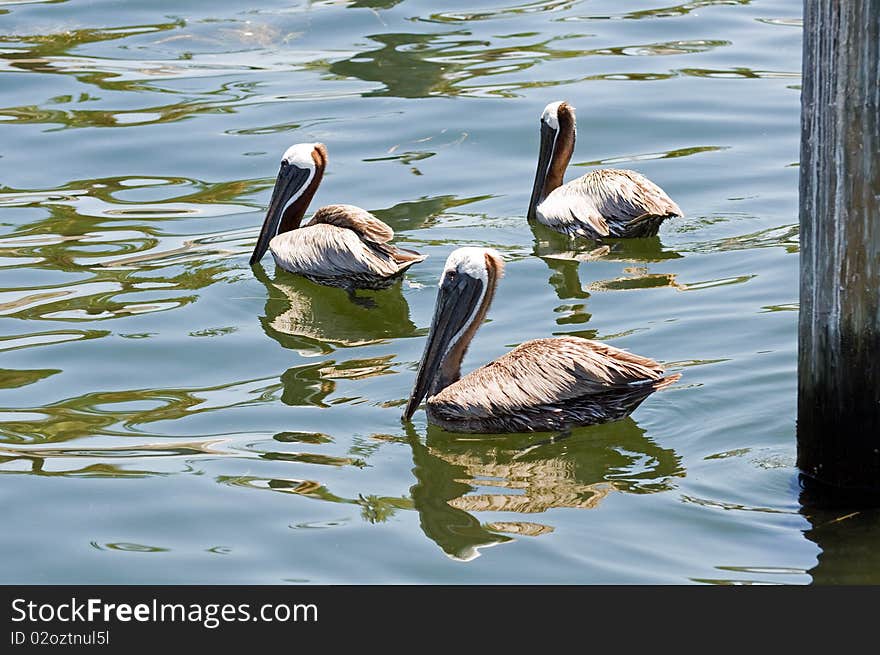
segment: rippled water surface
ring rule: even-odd
[[[3,504],[0,575],[4,582],[363,582],[794,583],[878,580],[879,567],[851,554],[877,537],[877,516],[802,513],[794,464],[800,0],[537,1],[439,2],[376,0],[243,3],[178,1],[0,1],[0,498]],[[596,338],[659,359],[683,376],[676,385],[649,398],[629,419],[559,435],[467,436],[427,427],[423,411],[409,427],[399,421],[433,308],[436,280],[449,251],[462,244],[492,244],[508,262],[496,301],[464,362],[468,370],[533,337],[567,334]],[[252,271],[247,264],[283,150],[302,140],[326,142],[331,163],[314,205],[345,201],[366,207],[395,228],[398,243],[430,254],[403,281],[357,305],[344,294],[280,272],[268,256]],[[687,215],[664,225],[658,238],[608,244],[568,243],[530,226],[524,218],[537,154],[539,115],[545,103],[566,98],[578,109],[579,138],[569,178],[601,165],[636,168],[664,187]]]

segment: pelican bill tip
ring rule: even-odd
[[[406,423],[411,422],[411,418],[418,409],[418,405],[412,406],[411,400],[405,408],[401,416],[401,422]]]

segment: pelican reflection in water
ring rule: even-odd
[[[302,352],[317,353],[329,353],[337,349],[378,343],[390,339],[412,337],[419,331],[410,318],[410,310],[399,284],[372,296],[368,305],[363,298],[353,303],[342,289],[316,285],[305,279],[280,273],[272,279],[260,265],[253,268],[255,276],[265,287],[267,292],[264,313],[259,319],[266,334],[284,347]]]
[[[548,104],[541,117],[539,158],[531,197],[528,209],[528,217],[570,237],[584,237],[595,239],[606,237],[640,237],[655,236],[665,218],[682,215],[682,211],[661,188],[639,173],[629,170],[607,169],[595,170],[563,185],[563,177],[573,153],[576,135],[575,108],[563,101]]]
[[[588,299],[593,291],[602,291],[664,287],[681,288],[675,273],[653,272],[649,264],[682,258],[681,254],[673,250],[665,250],[658,237],[622,240],[596,247],[593,243],[583,247],[564,236],[545,228],[536,228],[532,254],[545,262],[551,271],[549,281],[559,299]],[[591,261],[589,270],[593,281],[581,282],[581,265]]]
[[[432,323],[413,389],[404,413],[404,419],[410,419],[423,398],[427,396],[427,415],[430,422],[452,431],[489,433],[558,430],[620,419],[628,415],[651,393],[676,381],[681,375],[665,376],[663,368],[653,360],[591,340],[570,336],[532,340],[465,376],[460,375],[461,362],[472,339],[487,313],[503,270],[503,260],[493,249],[468,247],[454,250],[448,258],[441,279]]]
[[[681,457],[673,450],[660,446],[629,416],[621,421],[573,430],[565,436],[540,438],[532,434],[506,434],[474,438],[470,435],[450,433],[430,424],[426,429],[423,442],[411,427],[406,430],[412,452],[416,484],[409,490],[424,533],[452,558],[466,561],[475,558],[484,547],[510,542],[519,537],[540,537],[556,530],[554,510],[562,508],[586,510],[595,509],[611,494],[649,494],[669,490],[685,473]]]
[[[390,227],[363,209],[350,205],[330,205],[319,208],[309,223],[301,227],[302,219],[322,179],[327,160],[326,147],[319,143],[294,144],[284,154],[266,217],[250,261],[252,266],[270,249],[279,267],[322,284],[341,287],[351,290],[359,288],[380,289],[389,286],[410,266],[425,259],[424,255],[394,247],[390,242],[394,235]]]

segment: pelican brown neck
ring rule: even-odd
[[[326,150],[323,144],[316,144],[312,155],[314,164],[304,189],[294,201],[289,203],[283,213],[278,230],[279,234],[299,228],[306,212],[322,180],[326,163]]]
[[[326,163],[326,150],[322,144],[298,144],[289,148],[282,160],[269,205],[256,245],[250,260],[251,265],[255,264],[265,253],[272,239],[278,234],[299,228],[306,211],[321,181]]]
[[[460,248],[452,253],[447,261],[439,289],[432,323],[422,358],[417,373],[415,384],[404,413],[404,418],[409,420],[423,398],[432,397],[459,379],[461,363],[469,345],[484,318],[493,299],[498,280],[503,269],[503,262],[498,254],[488,249],[478,248]]]
[[[437,393],[444,388],[457,381],[461,376],[461,363],[477,331],[482,324],[494,299],[498,281],[503,271],[503,262],[498,255],[490,251],[485,254],[485,258],[487,274],[485,282],[485,292],[473,317],[458,340],[451,346],[440,368],[440,374],[437,378],[437,389],[432,393]]]
[[[573,153],[576,136],[576,128],[574,110],[567,102],[555,102],[548,105],[543,112],[540,123],[540,144],[537,168],[527,215],[529,220],[535,220],[537,206],[554,190],[562,185],[565,172]]]

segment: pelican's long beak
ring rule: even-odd
[[[297,195],[310,178],[311,171],[283,161],[276,180],[269,206],[262,228],[250,261],[251,267],[262,258],[269,246],[270,241],[278,234],[284,212],[291,198]],[[305,212],[304,206],[298,220],[300,220]]]
[[[528,220],[535,220],[537,204],[542,200],[541,196],[546,180],[553,153],[558,131],[543,121],[541,121],[540,144],[538,163],[535,178],[527,215]]]
[[[484,282],[465,273],[456,273],[451,276],[447,272],[439,289],[432,323],[422,358],[417,373],[415,384],[403,415],[403,420],[409,420],[422,400],[433,388],[447,353],[464,332],[474,317],[483,292]]]

